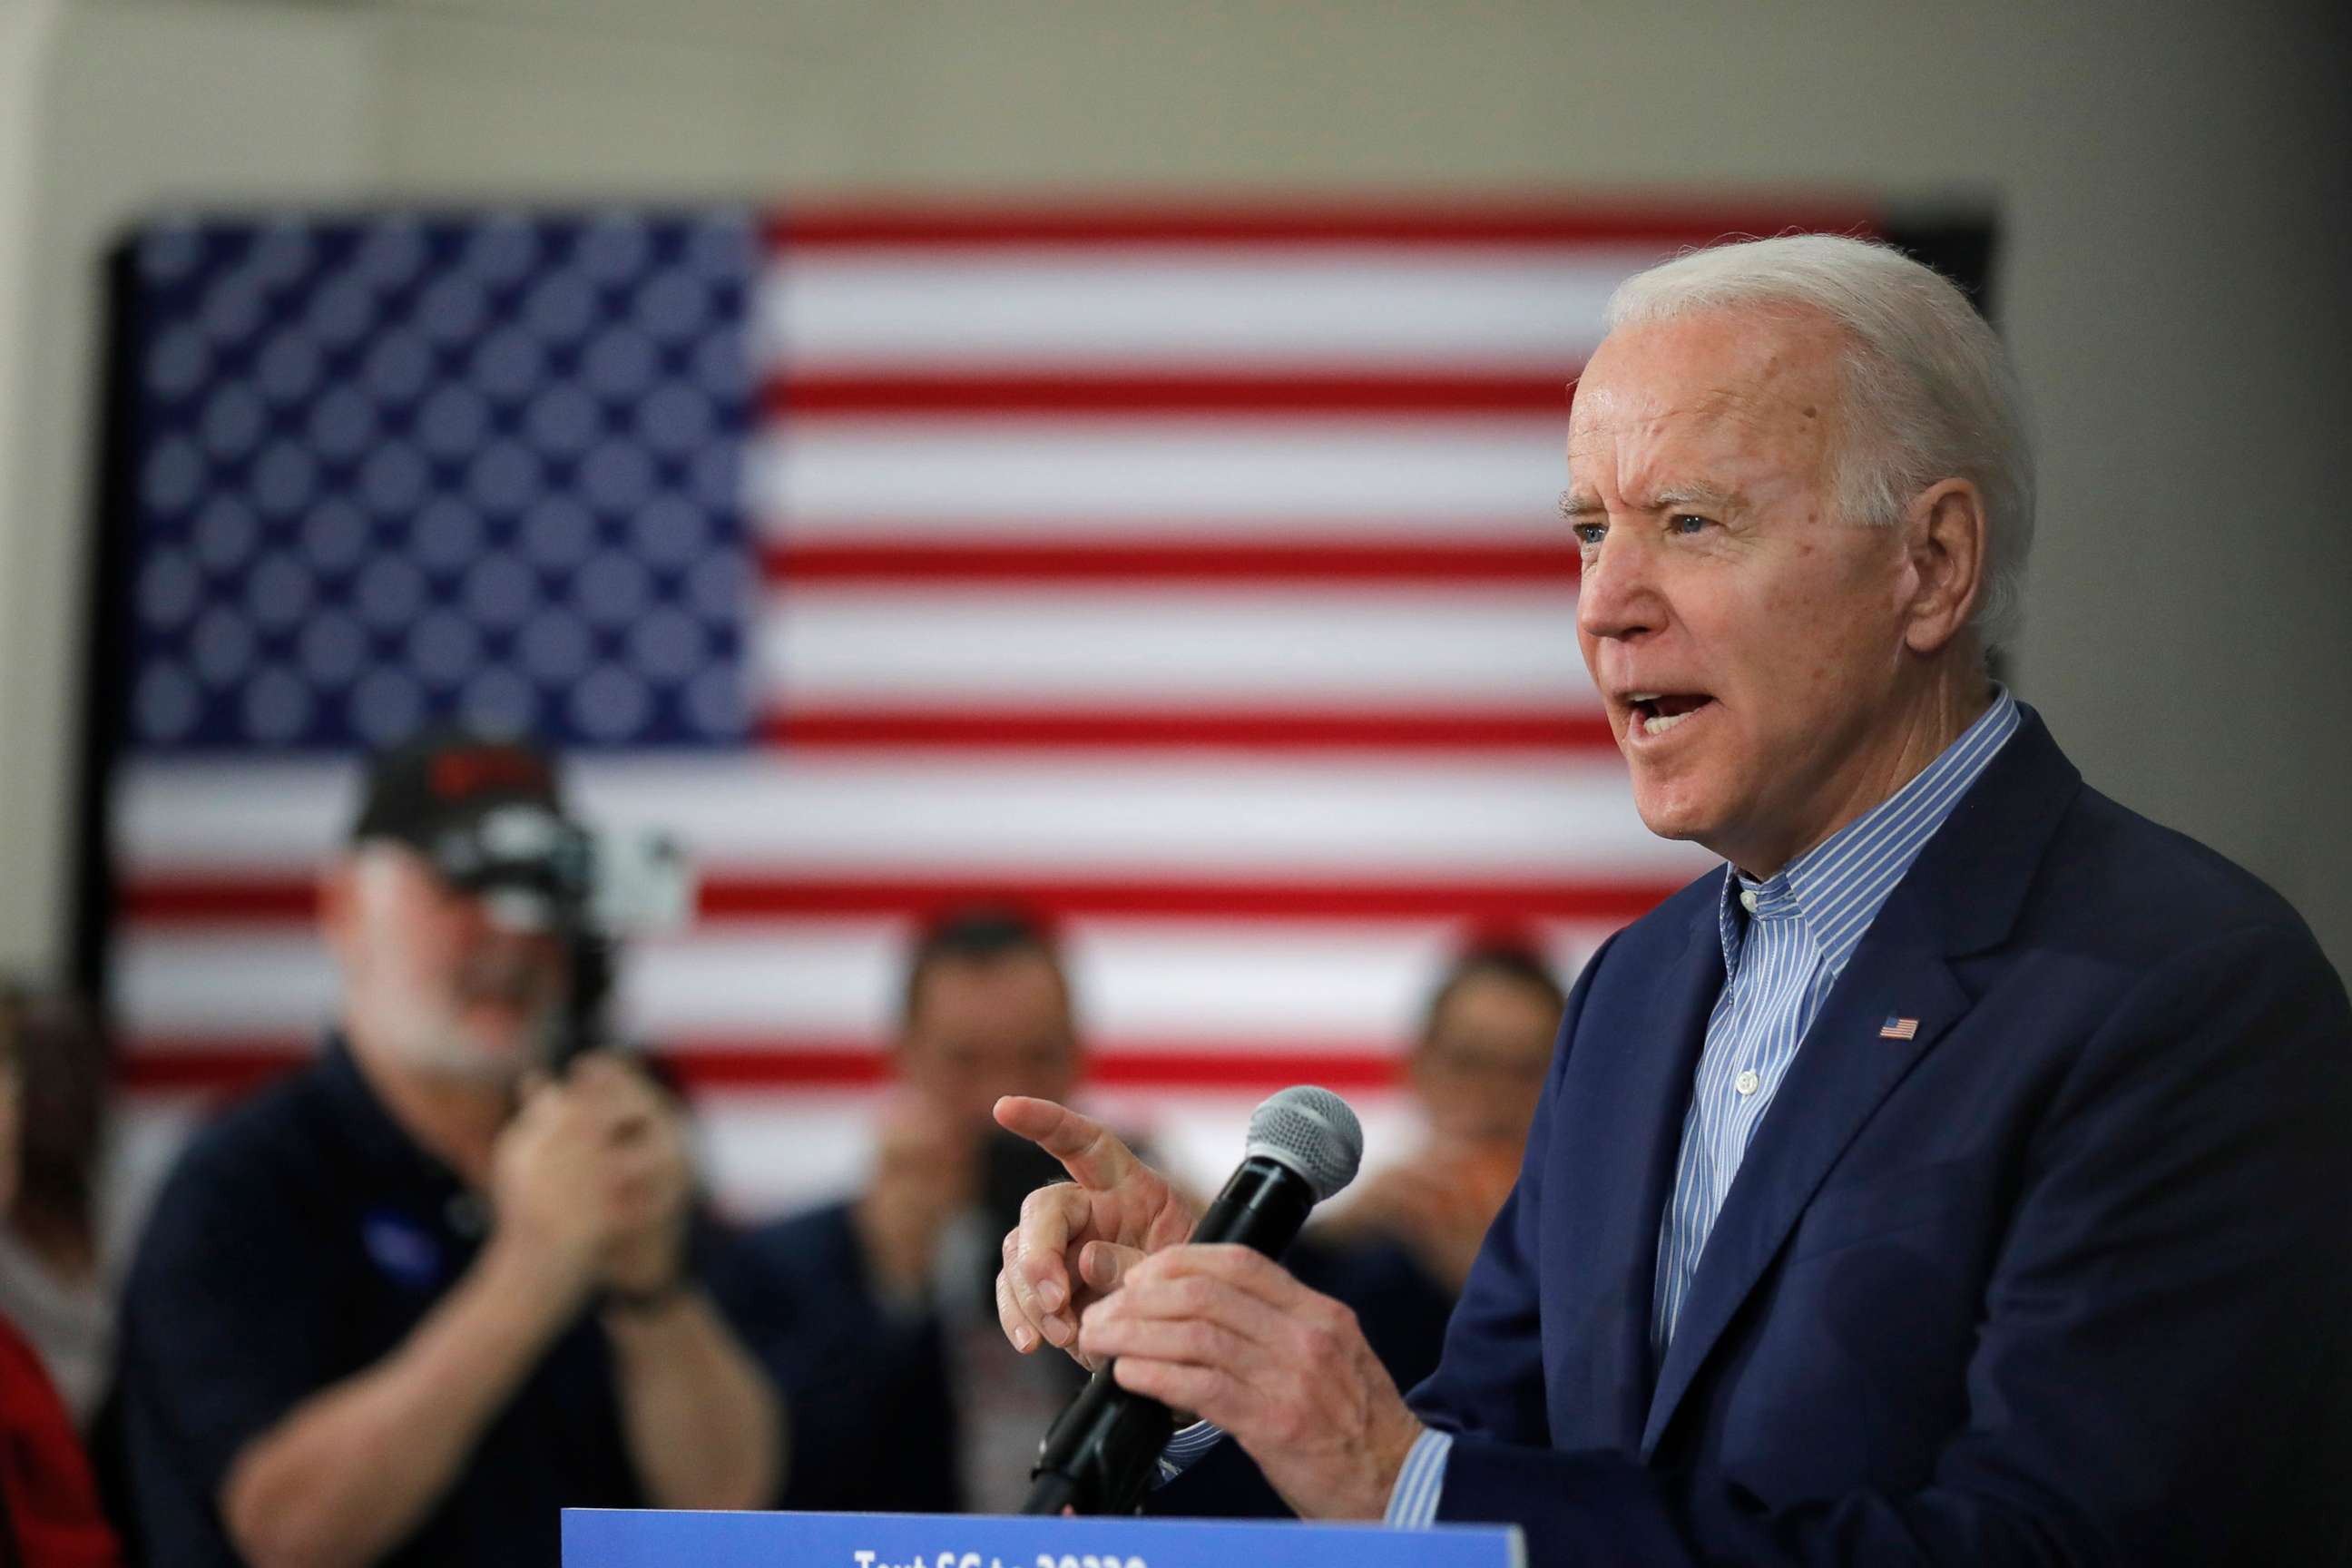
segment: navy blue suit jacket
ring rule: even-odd
[[[1575,985],[1517,1191],[1496,1221],[1449,1327],[1439,1371],[1412,1395],[1425,1421],[1455,1434],[1439,1517],[1524,1524],[1532,1564],[2315,1563],[2347,1561],[2352,1510],[2352,1023],[2342,984],[2292,909],[2241,869],[2089,790],[2031,712],[1888,900],[1830,995],[1745,1155],[1661,1363],[1648,1344],[1658,1237],[1707,1016],[1724,981],[1713,874],[1610,941]],[[1918,1020],[1914,1038],[1882,1037],[1890,1016]]]

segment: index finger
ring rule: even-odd
[[[999,1098],[992,1111],[1000,1126],[1033,1142],[1057,1159],[1076,1182],[1090,1191],[1109,1192],[1139,1168],[1139,1163],[1122,1142],[1101,1124],[1053,1100],[1021,1096]]]

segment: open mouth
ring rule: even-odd
[[[1712,704],[1713,699],[1704,694],[1684,693],[1635,692],[1625,696],[1631,713],[1631,728],[1636,735],[1657,736],[1675,729],[1701,709]]]

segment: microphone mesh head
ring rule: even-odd
[[[1357,1174],[1363,1151],[1363,1135],[1358,1118],[1344,1100],[1326,1089],[1298,1085],[1277,1092],[1258,1105],[1249,1125],[1245,1157],[1265,1156],[1296,1172],[1308,1182],[1318,1204],[1345,1187]]]

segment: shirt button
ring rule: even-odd
[[[1737,1092],[1742,1096],[1750,1096],[1757,1092],[1760,1085],[1760,1077],[1753,1068],[1739,1072],[1735,1083]]]
[[[1757,911],[1759,905],[1758,894],[1752,889],[1742,889],[1738,896],[1740,903],[1747,911],[1752,915]]]

